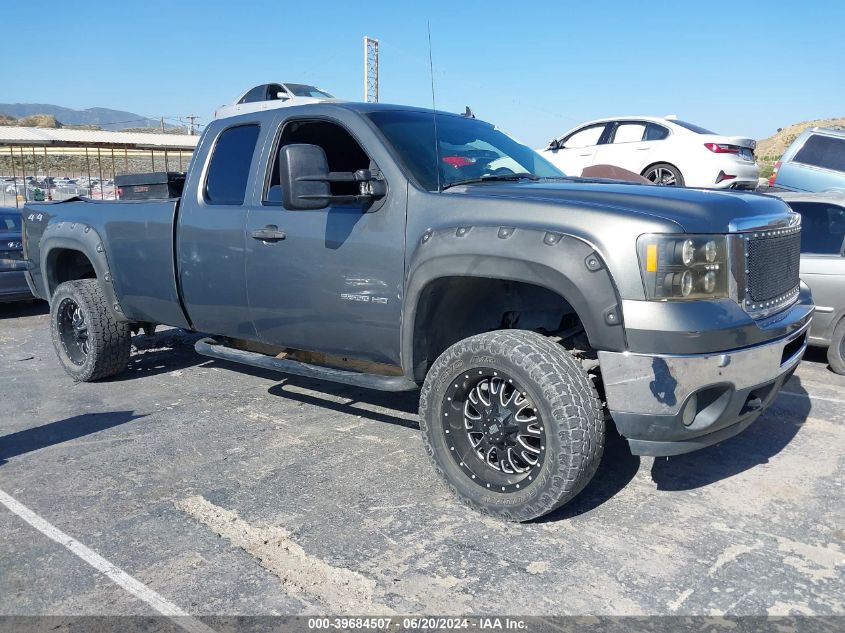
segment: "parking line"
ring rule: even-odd
[[[78,541],[63,532],[0,489],[0,503],[35,529],[61,545],[81,559],[108,577],[118,585],[160,613],[173,619],[174,623],[191,633],[216,633],[212,629],[190,615],[124,571]]]
[[[799,397],[808,399],[813,400],[817,400],[834,403],[841,404],[845,404],[845,400],[834,398],[815,395],[804,393],[799,393],[783,390],[779,391],[779,395],[784,395],[794,397]]]

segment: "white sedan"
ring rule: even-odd
[[[232,104],[221,106],[214,113],[215,118],[222,118],[244,113],[294,105],[310,104],[333,99],[334,97],[322,89],[307,84],[287,83],[270,83],[256,86],[250,89]]]
[[[758,184],[759,169],[754,158],[755,141],[748,138],[722,136],[698,126],[670,117],[665,118],[640,116],[612,118],[588,122],[551,141],[548,147],[537,151],[567,174],[577,176],[587,167],[604,164],[623,168],[642,175],[655,184],[726,189],[755,189]]]

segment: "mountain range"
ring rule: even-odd
[[[160,121],[130,112],[97,107],[81,110],[76,110],[50,104],[22,103],[0,103],[0,114],[5,114],[16,118],[27,117],[35,115],[52,115],[60,124],[69,126],[92,125],[113,131],[131,128],[160,127]],[[165,127],[173,127],[172,125],[165,123]]]

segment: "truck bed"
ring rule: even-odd
[[[179,300],[174,252],[174,226],[179,206],[179,199],[145,201],[101,201],[78,199],[66,202],[27,204],[23,211],[24,224],[23,237],[25,257],[30,261],[28,276],[36,296],[48,300],[58,284],[63,281],[60,265],[55,279],[45,278],[41,271],[52,269],[46,263],[48,258],[65,257],[72,266],[73,256],[67,249],[83,249],[86,257],[94,266],[98,277],[105,278],[106,273],[121,313],[127,320],[168,324],[189,327]]]

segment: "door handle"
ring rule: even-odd
[[[251,235],[253,239],[261,240],[267,242],[274,242],[286,239],[286,233],[278,229],[277,225],[269,225],[263,228],[253,231]]]

